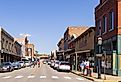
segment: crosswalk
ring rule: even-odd
[[[79,77],[73,77],[65,76],[61,77],[57,76],[52,76],[48,77],[44,75],[38,76],[31,75],[25,76],[20,75],[16,76],[6,76],[0,77],[0,79],[3,78],[4,79],[8,79],[12,78],[17,79],[25,78],[32,79],[36,78],[45,79],[51,78],[52,79],[61,79],[72,80],[73,79],[81,81],[79,80],[85,80],[83,78]]]

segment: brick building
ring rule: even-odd
[[[18,42],[14,41],[14,38],[6,31],[2,28],[0,28],[0,64],[3,62],[11,62],[16,61],[21,59],[21,46]]]
[[[90,62],[90,66],[94,66],[94,45],[95,31],[95,27],[91,27],[86,30],[76,38],[69,44],[72,44],[73,42],[74,46],[70,48],[74,49],[72,50],[76,50],[74,52],[70,54],[71,63],[72,67],[72,70],[80,70],[78,69],[79,63],[82,63],[80,62],[85,61],[87,58]]]
[[[66,30],[64,34],[64,60],[71,62],[70,61],[70,54],[71,54],[76,51],[75,50],[74,48],[75,48],[74,44],[75,46],[75,43],[72,43],[72,41],[86,30],[89,28],[85,26],[69,26]]]
[[[64,52],[64,38],[61,38],[58,43],[57,45],[58,47],[57,56],[57,60],[61,60],[59,61],[63,60]]]
[[[27,46],[28,42],[29,42],[26,36],[25,37],[15,38],[15,41],[19,42],[22,46],[22,57],[25,58],[26,56],[28,51]]]
[[[27,54],[24,56],[28,59],[30,59],[35,57],[34,50],[35,52],[34,45],[35,44],[28,44],[26,45],[27,49]]]
[[[95,38],[96,44],[95,43],[96,47],[96,53],[98,53],[98,49],[97,40],[98,37],[102,37],[103,43],[102,48],[104,53],[105,50],[106,54],[106,73],[110,74],[115,75],[121,76],[121,45],[120,47],[121,43],[121,28],[120,30],[121,26],[121,0],[100,0],[100,1],[99,5],[95,8],[95,16],[96,32],[96,40]],[[104,61],[104,55],[103,57],[102,55],[101,62]],[[102,66],[102,72],[104,71]]]

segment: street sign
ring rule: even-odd
[[[102,54],[96,54],[97,57],[102,57]]]

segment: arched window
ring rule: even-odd
[[[1,44],[3,50],[4,48],[4,43],[5,39],[3,38],[2,37],[2,41]]]

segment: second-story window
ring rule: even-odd
[[[11,44],[10,42],[8,48],[11,53]]]
[[[5,47],[8,52],[8,41],[6,41]]]
[[[109,13],[109,31],[113,30],[114,28],[114,13],[115,12],[111,11]]]
[[[101,35],[101,20],[98,20],[97,23],[97,35]]]
[[[13,47],[13,43],[11,47],[12,52],[14,52]]]
[[[2,39],[2,43],[1,44],[3,50],[5,48],[4,44],[5,45],[4,41],[5,43],[5,39],[3,37]]]
[[[103,18],[102,31],[104,33],[106,33],[107,29],[107,17],[105,15]]]

